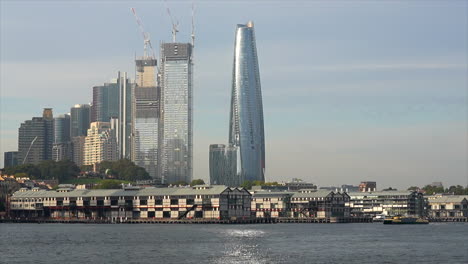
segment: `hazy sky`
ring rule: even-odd
[[[268,181],[284,181],[296,177],[322,185],[356,184],[364,180],[376,180],[379,188],[391,186],[401,188],[441,181],[446,185],[468,184],[468,104],[467,100],[468,42],[468,1],[323,1],[196,1],[196,29],[194,107],[194,178],[208,179],[208,145],[214,143],[227,143],[234,33],[236,24],[253,20],[255,24],[264,107],[266,147],[266,177]],[[127,71],[134,77],[134,54],[142,55],[143,41],[129,7],[135,7],[156,47],[161,40],[171,42],[171,27],[164,3],[159,1],[126,2],[122,1],[75,1],[68,3],[56,1],[2,1],[0,2],[1,130],[0,152],[3,165],[3,151],[17,150],[17,134],[20,123],[34,116],[40,116],[44,107],[53,107],[55,115],[67,113],[72,105],[92,101],[92,86],[99,85],[116,77],[117,71]],[[171,11],[180,21],[179,41],[189,41],[191,2],[168,1]]]

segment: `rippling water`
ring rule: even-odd
[[[375,224],[285,224],[241,225],[178,225],[148,224],[128,225],[124,224],[106,225],[76,224],[0,224],[0,263],[7,263],[379,263],[468,263],[468,223],[432,223],[428,225],[404,225],[392,226],[373,223]]]

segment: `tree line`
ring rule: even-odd
[[[93,166],[84,166],[80,169],[73,161],[67,160],[58,161],[46,160],[36,165],[32,164],[23,164],[3,169],[7,175],[13,175],[17,177],[28,177],[31,179],[43,179],[48,180],[52,179],[57,180],[60,182],[65,182],[75,178],[82,172],[90,171]],[[128,181],[145,180],[152,179],[145,169],[136,165],[128,159],[122,159],[117,161],[104,161],[98,164],[98,176],[103,178],[110,177],[119,180]]]

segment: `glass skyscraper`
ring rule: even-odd
[[[235,39],[231,104],[229,138],[229,143],[233,146],[238,147],[237,164],[239,178],[252,181],[256,180],[265,181],[265,150],[264,127],[263,111],[261,89],[258,62],[253,22],[248,22],[246,25],[238,24],[235,33]]]
[[[91,114],[90,110],[91,108],[89,104],[76,104],[75,106],[71,108],[70,115],[70,123],[70,137],[72,138],[78,136],[86,136],[90,125],[90,118]]]
[[[92,113],[91,122],[109,122],[112,117],[117,118],[119,115],[119,89],[118,78],[109,83],[105,83],[104,85],[100,86],[93,86],[93,100]]]
[[[136,83],[132,83],[128,77],[126,72],[120,73],[119,71],[118,75],[119,97],[119,109],[118,128],[116,132],[119,151],[119,158],[121,159],[125,158],[131,160],[132,144],[132,97],[135,84]]]
[[[192,145],[193,129],[192,118],[193,114],[192,105],[192,86],[193,78],[192,71],[193,67],[192,60],[192,45],[189,43],[163,43],[160,50],[161,98],[160,102],[161,112],[160,139],[161,153],[160,151],[161,170],[161,174],[165,183],[171,183],[179,181],[184,181],[189,183],[192,179]]]
[[[133,117],[132,122],[132,139],[132,159],[136,165],[140,166],[146,169],[150,176],[157,180],[161,179],[158,172],[159,128],[159,119],[160,115],[159,102],[159,90],[156,81],[156,67],[157,61],[152,57],[143,57],[136,60],[136,68],[137,72],[136,85],[133,90],[132,107],[132,113]]]
[[[237,148],[232,146],[227,147],[223,144],[211,144],[209,151],[209,158],[210,180],[210,184],[217,185],[224,185],[232,187],[236,187],[242,185],[242,180],[237,173],[237,165],[236,161],[237,155]]]

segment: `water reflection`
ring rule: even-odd
[[[224,249],[219,259],[216,260],[215,263],[250,263],[254,264],[259,263],[273,263],[270,261],[266,258],[266,253],[264,249],[260,248],[259,238],[261,238],[265,235],[265,231],[250,229],[228,229],[223,233],[224,239]]]

